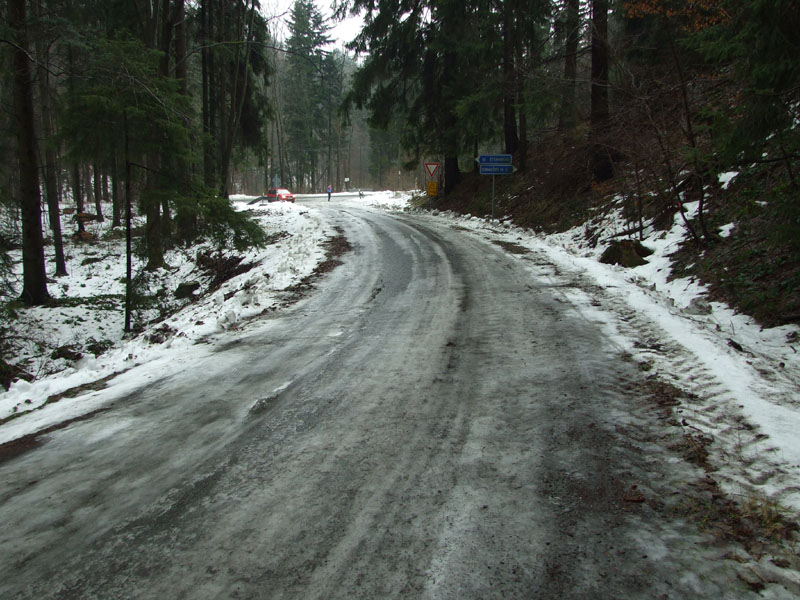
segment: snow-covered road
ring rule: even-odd
[[[236,337],[201,345],[144,386],[102,400],[102,411],[50,434],[43,444],[0,464],[0,598],[686,598],[758,597],[736,574],[737,562],[719,560],[724,549],[679,517],[682,485],[700,475],[663,446],[641,383],[643,374],[597,322],[565,298],[552,278],[535,277],[547,263],[546,255],[491,243],[451,222],[384,213],[344,201],[314,205],[354,246],[304,300],[247,324]]]

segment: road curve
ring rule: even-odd
[[[712,556],[689,526],[630,493],[634,483],[652,499],[660,483],[682,473],[647,456],[647,442],[633,443],[628,435],[636,400],[628,396],[637,375],[599,331],[534,274],[535,257],[514,254],[457,228],[418,217],[368,210],[343,202],[317,204],[354,245],[341,266],[323,278],[305,299],[246,327],[236,342],[214,347],[210,355],[111,402],[108,410],[49,435],[41,445],[0,465],[0,598],[188,598],[599,598],[720,597],[728,577],[702,565]]]

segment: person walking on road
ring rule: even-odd
[[[332,200],[331,199],[332,189],[331,185],[328,185],[327,189],[328,201]]]

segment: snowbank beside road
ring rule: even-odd
[[[529,260],[532,281],[544,282],[578,310],[576,316],[601,325],[619,349],[639,364],[643,373],[667,382],[686,392],[676,412],[687,435],[701,435],[713,440],[712,466],[730,493],[747,495],[751,489],[800,511],[800,379],[800,329],[792,326],[763,330],[751,319],[715,302],[704,308],[696,302],[705,292],[701,285],[686,279],[670,280],[670,255],[687,233],[679,218],[669,232],[650,232],[644,243],[656,251],[647,264],[630,270],[598,262],[603,246],[592,247],[582,226],[561,234],[545,236],[515,227],[510,223],[434,211],[421,214],[470,231],[492,243],[508,244],[525,249],[519,260]],[[333,232],[315,203],[246,205],[247,197],[236,197],[240,209],[254,209],[268,233],[288,233],[274,245],[245,257],[257,266],[226,283],[217,291],[165,320],[164,340],[152,340],[152,332],[120,343],[101,357],[81,359],[73,368],[30,384],[20,381],[0,397],[0,418],[40,407],[48,397],[135,366],[140,381],[162,371],[170,362],[204,350],[196,343],[211,336],[220,339],[243,320],[278,304],[281,292],[312,272],[324,255],[321,243]],[[24,313],[32,337],[54,331],[59,335],[104,335],[122,328],[120,311],[89,311],[82,306],[79,313],[65,309],[59,318],[36,316],[38,308]],[[0,426],[0,444],[94,409],[89,391],[78,401],[66,399]],[[100,275],[109,269],[116,276],[119,251],[112,259],[73,267],[70,279],[59,283],[66,295],[92,295],[108,289],[109,278]],[[364,198],[339,198],[340,203],[409,212],[409,194],[383,192],[366,194]],[[624,229],[626,225],[614,211],[592,225],[602,241]],[[172,288],[194,273],[190,257],[170,256]],[[127,381],[134,387],[136,378],[120,377],[114,382]]]
[[[447,213],[437,215],[491,241],[521,246],[532,254],[531,276],[546,281],[588,321],[601,324],[617,346],[639,364],[644,374],[672,384],[686,393],[676,411],[686,435],[712,440],[711,467],[731,495],[747,498],[754,491],[800,512],[800,378],[800,329],[794,325],[763,330],[752,318],[736,313],[721,302],[704,303],[705,287],[690,279],[671,279],[670,257],[687,234],[679,215],[668,232],[649,231],[644,244],[655,251],[645,265],[629,269],[599,263],[605,244],[592,247],[584,225],[561,234],[541,235],[514,227],[511,223]],[[629,226],[614,210],[592,226],[600,240],[607,240]],[[696,205],[687,205],[690,216]]]
[[[366,203],[370,206],[388,209],[402,210],[409,206],[408,202],[413,192],[406,192],[385,191],[372,193],[365,197]]]
[[[69,366],[31,383],[20,380],[0,396],[0,419],[17,416],[0,427],[0,444],[90,412],[98,407],[84,397],[78,402],[68,397],[52,403],[54,396],[145,364],[157,371],[182,355],[202,352],[197,343],[235,328],[243,321],[279,304],[284,290],[307,277],[326,256],[322,243],[334,232],[320,212],[310,207],[287,203],[246,204],[252,197],[238,196],[233,198],[237,210],[251,210],[266,232],[276,236],[277,241],[263,249],[250,251],[242,255],[242,263],[252,263],[252,269],[225,282],[215,292],[199,298],[136,337],[124,339],[122,335],[124,320],[120,302],[123,291],[124,240],[70,247],[69,276],[58,280],[50,293],[56,297],[78,297],[86,299],[115,295],[106,305],[79,304],[73,308],[34,308],[21,311],[14,325],[29,341],[20,351],[29,353],[24,358],[40,372],[57,368],[50,355],[42,354],[42,339],[56,340],[56,345],[93,339],[107,341],[112,347],[96,358],[89,351]],[[172,295],[179,284],[202,277],[193,255],[177,249],[166,256],[169,267],[156,275],[157,287]],[[141,382],[150,376],[146,367],[136,370]]]

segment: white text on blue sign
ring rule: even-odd
[[[478,160],[479,164],[484,165],[510,165],[512,162],[512,154],[498,154],[496,155],[480,155]]]
[[[509,164],[508,165],[502,164],[498,164],[494,165],[480,165],[480,175],[492,175],[513,174],[514,170],[513,166]]]

